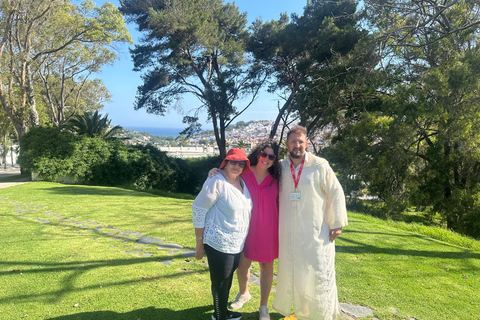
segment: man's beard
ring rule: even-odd
[[[298,159],[303,158],[304,154],[305,153],[301,151],[300,150],[298,154],[294,154],[294,151],[292,151],[291,153],[290,151],[290,156],[293,158]]]

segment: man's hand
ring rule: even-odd
[[[342,227],[335,229],[331,229],[329,232],[329,238],[330,242],[332,242],[340,235],[342,231]]]

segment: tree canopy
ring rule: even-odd
[[[376,85],[371,87],[375,92],[376,98],[361,113],[349,114],[339,131],[335,141],[333,152],[347,173],[367,183],[369,190],[386,201],[391,212],[400,211],[410,204],[425,207],[432,218],[439,213],[447,227],[471,235],[480,236],[478,201],[480,195],[479,154],[480,70],[478,66],[480,55],[479,39],[480,7],[478,3],[466,1],[453,1],[447,4],[433,2],[401,1],[367,1],[365,7],[365,22],[370,24],[375,36],[373,44],[381,61],[369,68],[375,69]]]
[[[212,124],[221,156],[226,156],[225,128],[253,102],[264,80],[263,74],[249,68],[251,62],[246,52],[246,42],[248,38],[245,13],[241,13],[233,3],[224,3],[220,0],[202,0],[198,1],[178,0],[165,1],[133,0],[121,0],[121,11],[132,21],[137,23],[139,30],[145,34],[141,44],[136,46],[132,51],[135,70],[143,72],[143,84],[138,87],[135,109],[144,108],[150,113],[163,115],[166,109],[177,104],[184,94],[191,94],[198,99],[199,104],[194,110],[194,116],[185,121],[194,127],[198,110],[205,109]],[[237,106],[239,99],[249,94],[249,100],[242,106]]]
[[[121,14],[113,4],[106,2],[102,7],[98,7],[90,0],[86,0],[77,5],[64,0],[28,0],[26,1],[0,1],[0,102],[14,126],[18,136],[21,137],[29,128],[40,124],[39,109],[48,104],[52,122],[57,125],[64,121],[66,112],[68,117],[73,115],[77,109],[88,108],[84,105],[80,108],[80,101],[90,94],[90,99],[96,96],[100,99],[95,104],[108,97],[105,90],[96,92],[87,79],[90,72],[98,69],[101,65],[111,63],[116,56],[105,47],[116,42],[132,42]],[[41,95],[42,104],[38,102]]]

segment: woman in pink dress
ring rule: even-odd
[[[279,211],[278,202],[280,167],[278,160],[278,143],[268,140],[256,146],[248,157],[251,165],[251,171],[241,176],[251,194],[253,205],[249,229],[237,271],[237,277],[239,284],[239,292],[230,307],[234,309],[240,309],[251,297],[248,288],[248,280],[250,276],[251,261],[258,261],[260,268],[260,282],[261,294],[259,311],[261,320],[269,320],[268,298],[271,290],[273,279],[273,262],[278,256],[278,215]],[[216,169],[212,169],[209,175],[214,173]]]

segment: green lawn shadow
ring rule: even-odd
[[[156,197],[156,196],[187,200],[192,200],[196,197],[193,195],[177,193],[172,193],[160,190],[142,190],[126,188],[116,187],[88,186],[89,185],[58,185],[53,188],[43,188],[41,190],[47,193],[59,195],[92,195],[113,196],[146,197]]]
[[[210,319],[210,315],[208,313],[212,311],[212,306],[206,306],[191,308],[179,311],[162,308],[155,308],[154,306],[135,310],[124,313],[119,313],[112,311],[98,311],[77,313],[59,317],[47,318],[47,320],[104,320],[141,319],[165,319],[174,320],[197,319]]]
[[[401,239],[405,237],[414,237],[425,241],[441,243],[442,246],[450,247],[457,250],[449,251],[417,250],[396,248],[387,248],[364,243],[344,237],[340,240],[352,245],[341,244],[337,246],[336,251],[339,252],[353,254],[385,254],[395,256],[403,255],[406,256],[412,256],[429,258],[450,259],[459,259],[460,257],[463,259],[480,259],[480,254],[475,252],[472,250],[455,246],[430,238],[426,236],[410,234],[391,234],[379,232],[363,232],[346,230],[342,233],[353,233],[378,234],[387,235],[391,237],[399,237],[398,243],[401,243]]]
[[[107,260],[79,261],[74,262],[52,263],[44,263],[36,261],[4,261],[0,262],[4,269],[9,266],[15,266],[19,268],[25,267],[27,269],[21,269],[0,271],[0,277],[9,276],[21,272],[24,274],[45,274],[61,272],[72,272],[63,279],[62,288],[47,293],[37,294],[28,294],[5,297],[0,299],[0,304],[9,302],[27,300],[41,297],[53,303],[60,301],[65,294],[73,292],[77,292],[98,289],[101,283],[79,288],[74,285],[79,277],[100,268],[133,265],[142,263],[155,262],[161,263],[161,261],[179,259],[188,259],[179,254],[174,255],[156,256],[149,257]],[[153,277],[144,281],[152,281],[170,278],[175,278],[186,277],[194,272],[197,273],[205,273],[209,270],[195,271],[188,270],[176,273],[171,275]],[[103,284],[109,287],[134,283],[138,283],[138,279],[122,281],[113,283]],[[36,269],[28,269],[32,266],[36,266]]]
[[[146,308],[134,310],[124,313],[119,313],[111,311],[103,311],[85,312],[67,315],[58,317],[48,318],[45,320],[123,320],[140,319],[144,320],[157,319],[180,320],[210,320],[213,310],[213,306],[205,306],[190,308],[182,310],[174,310],[163,308],[156,308],[152,306]],[[242,320],[249,320],[258,319],[258,312],[254,312],[250,313],[242,313]],[[270,313],[271,316],[275,316],[277,318],[284,317],[277,313]]]

